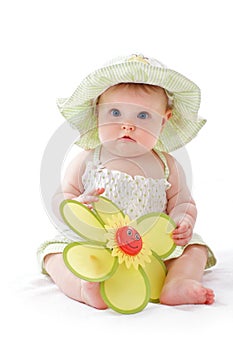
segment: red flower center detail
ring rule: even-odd
[[[136,255],[141,251],[142,247],[142,240],[140,234],[133,228],[129,226],[125,226],[120,228],[119,228],[116,233],[116,240],[119,247],[123,252],[127,254],[132,256]]]

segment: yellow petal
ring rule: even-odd
[[[150,248],[153,251],[161,257],[164,258],[168,256],[172,253],[176,246],[173,241],[171,237],[171,232],[175,229],[176,225],[174,221],[167,215],[163,213],[151,213],[146,215],[139,218],[134,225],[142,237],[143,242],[145,242]]]
[[[68,245],[64,250],[63,255],[64,261],[67,267],[77,276],[85,280],[99,282],[104,280],[111,276],[114,272],[118,264],[117,259],[112,257],[111,252],[103,247],[99,246],[94,246],[88,243],[80,242],[75,242]]]
[[[151,258],[151,262],[145,265],[144,270],[146,273],[149,280],[151,293],[150,300],[150,301],[155,302],[159,302],[160,295],[164,284],[164,281],[166,277],[166,269],[165,265],[159,257],[156,257],[153,253],[153,255],[149,257]]]
[[[128,313],[135,313],[141,311],[147,304],[149,300],[150,296],[150,291],[149,282],[147,276],[140,266],[137,271],[132,265],[129,269],[123,264],[119,265],[115,273],[107,280],[101,283],[101,293],[104,300],[107,305],[116,311],[127,314]]]
[[[95,209],[97,217],[105,224],[109,224],[107,223],[112,220],[110,219],[114,216],[118,216],[120,221],[121,220],[124,219],[125,216],[122,211],[118,208],[116,204],[115,204],[110,200],[104,197],[100,196],[98,201],[93,203],[93,208]]]
[[[66,200],[61,203],[60,210],[62,216],[67,225],[80,236],[88,240],[102,243],[106,242],[105,234],[106,232],[103,225],[91,210],[81,203],[73,200]]]

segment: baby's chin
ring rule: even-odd
[[[145,147],[145,145],[143,145],[137,142],[129,140],[112,140],[114,141],[110,141],[103,143],[103,147],[113,154],[122,157],[136,157],[141,156],[151,151],[153,147]]]

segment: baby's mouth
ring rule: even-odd
[[[119,139],[121,140],[126,141],[137,142],[135,140],[128,135],[124,135],[124,136]]]

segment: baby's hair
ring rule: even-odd
[[[159,91],[157,90],[162,90],[164,93],[167,100],[167,103],[166,110],[172,109],[173,107],[173,102],[171,94],[163,88],[159,86],[155,85],[146,84],[142,83],[121,83],[114,85],[108,89],[112,88],[116,88],[117,89],[121,87],[132,88],[136,89],[140,89],[149,94],[149,93]],[[101,94],[97,99],[95,104],[98,105]]]

